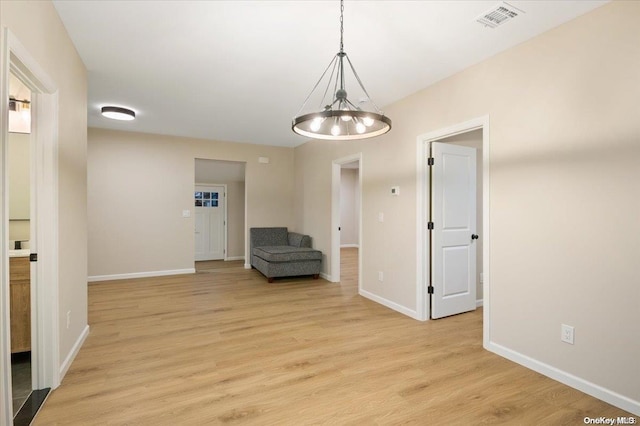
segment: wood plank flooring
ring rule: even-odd
[[[625,412],[483,350],[481,310],[436,321],[418,322],[357,295],[357,249],[343,249],[343,281],[339,284],[308,278],[280,279],[271,284],[257,271],[243,269],[243,262],[200,265],[197,274],[96,283],[89,286],[89,316],[91,332],[60,387],[53,392],[36,420],[35,425],[210,425],[226,424],[291,425],[329,424],[334,425],[460,424],[581,425],[585,416],[624,416]]]

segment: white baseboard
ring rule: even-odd
[[[331,276],[326,273],[322,272],[319,273],[320,277],[326,280],[331,282],[335,282],[336,281],[332,281]]]
[[[246,258],[243,256],[231,256],[226,258],[223,260],[228,261],[243,260]]]
[[[245,263],[244,266],[245,269],[251,269],[251,264],[249,263]]]
[[[417,320],[421,320],[420,319],[417,312],[406,307],[398,304],[389,300],[364,290],[360,289],[359,294],[364,297],[380,304],[410,317]]]
[[[59,374],[59,379],[60,383],[61,383],[72,363],[89,334],[90,328],[87,324],[84,329],[76,341],[71,350],[60,367]]]
[[[106,275],[88,276],[88,282],[95,282],[113,280],[153,277],[173,275],[191,274],[195,273],[195,268],[189,268],[187,269],[168,270],[160,271],[155,271],[143,272],[120,274]]]
[[[359,248],[359,245],[357,244],[342,244],[341,243],[340,248]]]
[[[476,300],[476,308],[484,306],[483,305],[483,299],[480,299]]]
[[[564,371],[493,342],[490,341],[486,349],[523,366],[564,384],[608,403],[636,415],[640,415],[640,402],[619,394],[615,392]]]

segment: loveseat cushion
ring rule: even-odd
[[[297,261],[318,260],[322,260],[322,253],[319,251],[311,248],[286,246],[267,246],[254,248],[252,254],[269,262],[286,262]]]

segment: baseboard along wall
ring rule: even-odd
[[[131,273],[119,274],[106,275],[88,276],[88,282],[94,282],[116,280],[126,279],[141,278],[164,276],[173,275],[177,275],[190,274],[195,273],[195,268],[190,268],[186,269],[168,270]]]

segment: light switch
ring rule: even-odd
[[[270,161],[269,157],[259,157],[258,160],[258,162],[264,164],[268,164]]]
[[[182,213],[182,217],[185,218],[191,217],[191,211],[189,210],[183,210]]]
[[[384,222],[384,214],[383,212],[379,212],[378,217],[378,221],[380,222]]]
[[[391,188],[391,193],[394,197],[395,196],[399,195],[400,190],[399,187],[400,186],[395,186]]]

